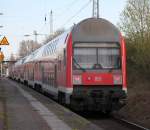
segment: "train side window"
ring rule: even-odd
[[[65,67],[66,65],[66,50],[64,49],[63,53],[64,65]]]

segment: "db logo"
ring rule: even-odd
[[[86,79],[90,80],[93,78],[89,77]]]
[[[95,81],[102,81],[102,78],[100,77],[95,77]]]

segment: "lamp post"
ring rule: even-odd
[[[2,77],[2,69],[3,71],[2,61],[0,62],[0,66],[1,70],[0,68],[1,72],[0,77]]]
[[[0,68],[1,72],[0,77],[2,77],[3,69],[3,65],[1,60],[0,62]]]
[[[37,43],[37,36],[39,35],[35,29],[33,32],[33,34],[35,37],[35,43]]]
[[[0,24],[0,28],[3,28],[2,24],[1,26]],[[4,14],[0,12],[0,15],[2,15]]]
[[[32,35],[26,34],[23,36],[28,37]]]
[[[2,62],[4,58],[4,56],[2,52],[1,51],[1,47],[0,49],[0,68],[1,72],[0,77],[2,77],[2,68],[3,70],[2,66]],[[0,24],[0,28],[3,28],[2,24],[1,26]],[[0,15],[2,15],[4,14],[0,12]],[[0,36],[1,36],[1,35],[0,34]]]
[[[24,37],[30,37],[32,35],[29,34],[25,34]],[[31,54],[30,53],[30,50],[27,50],[27,55]],[[33,44],[31,47],[31,53],[33,49]]]
[[[0,28],[3,28],[2,24],[1,26],[0,24]],[[0,12],[0,15],[2,15],[4,14]],[[0,34],[0,36],[1,36],[1,35]]]

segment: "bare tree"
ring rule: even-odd
[[[145,74],[149,75],[150,73],[150,53],[149,55],[150,49],[150,8],[150,0],[128,0],[125,8],[121,15],[121,18],[120,27],[125,34],[127,43],[127,58],[128,62],[127,62],[130,67],[133,65],[135,68],[136,66],[136,70],[140,70],[141,72],[145,72]]]
[[[53,35],[50,35],[44,40],[43,44],[45,44],[49,42],[50,41],[64,32],[66,30],[64,28],[60,28],[62,29],[57,29],[59,30],[55,31]]]
[[[130,41],[134,42],[138,42],[143,43],[148,41],[146,40],[150,40],[150,0],[128,0],[125,8],[121,15],[121,21],[120,25],[119,25],[122,30],[130,40]]]
[[[9,67],[15,63],[18,59],[15,57],[13,53],[10,55],[9,61],[10,61],[8,64]]]
[[[29,54],[33,51],[37,49],[42,46],[42,45],[32,40],[25,40],[27,41],[24,40],[20,42],[19,53],[19,57],[23,57]],[[55,32],[54,33],[54,34],[49,36],[44,40],[43,44],[45,44],[53,39],[64,32],[65,31],[62,27],[62,29],[60,29]]]
[[[15,61],[16,59],[14,56],[13,52],[10,57],[10,61]]]
[[[41,44],[37,43],[32,40],[28,40],[26,41],[24,40],[20,42],[19,55],[21,57],[23,57],[29,54],[33,51],[41,46]]]

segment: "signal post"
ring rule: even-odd
[[[0,49],[0,69],[1,67],[0,71],[1,69],[1,73],[0,77],[2,77],[3,68],[2,63],[2,62],[4,59],[4,55],[2,51],[1,52],[1,47]]]
[[[2,77],[3,71],[3,65],[4,55],[2,51],[1,52],[1,47],[0,49],[0,68],[1,74],[0,72],[0,77]],[[0,45],[9,45],[9,43],[6,37],[4,36],[2,40],[0,41]]]

